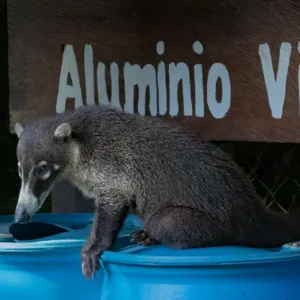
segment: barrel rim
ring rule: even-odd
[[[242,265],[249,264],[282,262],[300,260],[300,249],[294,250],[272,251],[258,254],[236,255],[212,255],[198,256],[194,255],[184,256],[178,256],[154,255],[156,256],[136,254],[136,252],[145,248],[144,246],[129,246],[118,252],[109,251],[105,251],[101,257],[102,264],[115,264],[135,266],[169,267],[190,267],[211,266]],[[155,245],[149,247],[159,247],[162,245]]]

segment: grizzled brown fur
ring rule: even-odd
[[[95,200],[95,219],[91,234],[82,250],[82,264],[83,272],[88,279],[99,267],[99,258],[104,251],[112,248],[118,233],[129,210],[134,211],[144,223],[144,229],[135,233],[132,239],[145,245],[163,243],[173,247],[185,248],[221,245],[236,245],[254,247],[274,247],[300,239],[300,221],[297,215],[284,219],[265,210],[260,199],[246,175],[226,154],[209,142],[203,141],[179,127],[155,118],[128,114],[110,107],[94,106],[85,106],[76,110],[40,119],[23,127],[19,124],[16,130],[20,138],[17,152],[22,171],[22,180],[33,194],[32,199],[38,199],[35,205],[32,200],[28,199],[29,214],[34,213],[42,204],[45,194],[49,193],[57,181],[62,178],[67,179],[82,191],[84,195]],[[36,167],[40,161],[46,161],[52,175],[43,181],[37,174]],[[21,208],[26,212],[27,208],[24,193]]]

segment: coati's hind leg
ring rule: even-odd
[[[148,231],[144,230],[138,230],[132,234],[131,242],[136,242],[134,243],[140,244],[144,246],[151,246],[159,243],[153,238],[152,237]]]
[[[188,248],[194,248],[230,244],[232,243],[226,233],[229,230],[226,230],[221,221],[216,217],[200,211],[184,207],[169,207],[161,209],[147,219],[145,221],[145,225],[144,229],[135,235],[137,241],[138,240],[152,241],[156,244],[161,243],[173,248],[179,248],[183,249]]]

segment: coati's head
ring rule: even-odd
[[[72,133],[71,126],[67,123],[60,123],[56,120],[50,119],[41,119],[41,120],[24,127],[18,122],[15,126],[15,131],[19,139],[17,147],[18,170],[21,181],[21,186],[17,205],[15,213],[15,222],[24,223],[28,222],[38,209],[40,209],[49,194],[55,185],[69,168],[71,158],[73,150],[72,141]]]

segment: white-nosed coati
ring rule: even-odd
[[[209,142],[203,141],[180,127],[153,117],[144,117],[128,113],[105,106],[84,106],[73,111],[42,118],[25,126],[16,123],[15,129],[19,139],[17,150],[19,172],[22,182],[15,216],[15,222],[27,222],[30,218],[42,205],[48,194],[60,179],[66,179],[82,191],[85,196],[95,200],[95,219],[90,236],[82,250],[82,268],[84,275],[89,279],[99,267],[99,258],[105,250],[110,250],[129,210],[134,210],[144,223],[144,229],[135,233],[133,239],[146,245],[161,243],[174,247],[187,248],[220,245],[234,245],[254,247],[274,247],[300,239],[300,220],[297,216],[279,217],[265,210],[260,199],[246,175],[226,154]]]

